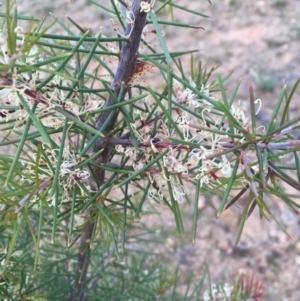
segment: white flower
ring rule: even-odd
[[[236,105],[232,105],[230,109],[230,111],[237,121],[245,128],[249,126],[248,120],[245,116],[244,110],[243,112],[240,107],[241,103],[239,100]]]
[[[148,13],[151,9],[151,4],[145,1],[142,1],[140,5],[141,8],[140,12],[143,12]]]
[[[231,174],[232,169],[230,163],[224,154],[223,156],[222,154],[222,162],[220,162],[218,167],[221,169],[221,173],[226,176],[229,177]]]
[[[139,170],[143,168],[144,167],[144,163],[140,160],[138,161],[134,161],[132,165],[133,169],[135,170]]]
[[[206,301],[227,301],[230,296],[233,289],[233,287],[230,287],[227,283],[224,285],[219,285],[219,287],[218,288],[216,284],[212,284],[211,288],[205,291],[203,296],[203,300]]]

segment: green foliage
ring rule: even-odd
[[[0,181],[0,254],[1,258],[0,295],[4,300],[212,300],[213,289],[207,267],[200,282],[188,288],[185,295],[177,289],[179,273],[169,267],[160,264],[168,259],[159,250],[164,238],[155,239],[155,232],[139,222],[140,217],[157,214],[156,203],[161,203],[172,213],[178,233],[185,233],[182,202],[194,207],[192,240],[196,238],[199,197],[204,197],[219,215],[246,195],[242,207],[239,239],[248,216],[257,208],[262,218],[276,219],[267,205],[268,196],[279,198],[296,213],[299,209],[298,196],[285,192],[285,184],[300,190],[298,153],[300,144],[292,135],[299,126],[300,118],[290,119],[289,106],[298,81],[289,96],[285,86],[279,97],[269,125],[264,129],[255,124],[262,102],[254,99],[252,87],[249,92],[249,115],[244,111],[236,98],[240,81],[231,93],[226,90],[225,83],[230,75],[215,74],[216,67],[211,68],[191,57],[189,72],[184,68],[180,57],[195,52],[187,49],[170,52],[160,27],[159,12],[169,8],[173,12],[183,10],[201,17],[205,16],[169,1],[160,1],[155,9],[134,9],[112,1],[109,8],[96,4],[115,16],[112,25],[118,34],[109,38],[101,31],[95,35],[85,31],[69,17],[69,26],[57,19],[45,27],[44,21],[20,16],[13,2],[7,1],[5,14],[1,14],[0,53],[0,124],[1,128]],[[127,71],[121,81],[117,81],[126,49],[134,44],[133,30],[138,29],[139,22],[147,13],[163,52],[156,51],[143,35],[140,39],[145,50],[139,53],[134,66],[124,65],[134,73],[128,78]],[[248,295],[237,284],[234,290],[227,291],[222,295],[236,301]],[[200,29],[193,25],[164,21],[166,25]],[[285,155],[294,158],[291,165],[281,164]],[[205,276],[208,280],[209,293],[202,293]],[[210,203],[210,194],[219,196],[219,204]],[[18,25],[20,20],[27,21],[26,30]],[[154,71],[159,79],[160,86],[151,76]],[[284,112],[279,116],[280,107]]]
[[[276,85],[276,81],[275,81],[274,77],[270,76],[262,76],[259,82],[259,87],[262,91],[269,92],[273,91]]]

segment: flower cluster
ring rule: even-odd
[[[67,100],[66,93],[59,86],[68,84],[63,76],[55,75],[47,84],[45,93],[42,95],[36,92],[36,83],[46,76],[47,70],[43,71],[34,70],[30,72],[25,71],[20,73],[15,66],[12,76],[0,77],[0,83],[2,87],[0,91],[0,121],[11,122],[15,123],[14,127],[19,127],[24,125],[28,117],[28,113],[24,107],[21,99],[25,100],[30,110],[36,102],[38,104],[34,115],[41,121],[44,126],[52,127],[56,129],[60,128],[64,124],[65,117],[56,111],[56,107],[63,109],[78,117],[100,108],[104,105],[104,101],[96,99],[91,93],[82,94],[84,99],[78,100],[75,91]],[[9,67],[13,63],[20,68],[33,65],[43,61],[41,54],[40,49],[35,45],[26,51],[22,48],[28,47],[28,43],[25,42],[23,29],[17,26],[15,33],[20,35],[21,39],[16,50],[16,54],[8,54],[7,38],[4,34],[0,32],[0,63]]]
[[[42,155],[38,157],[38,161],[37,163],[37,155],[34,155],[32,161],[21,162],[25,166],[25,170],[34,180],[37,174],[39,178],[41,182],[48,179],[53,178],[56,171],[59,170],[58,180],[59,186],[62,190],[61,200],[70,200],[70,192],[77,186],[80,191],[81,196],[85,196],[86,194],[79,183],[85,181],[89,178],[90,174],[86,168],[81,169],[76,167],[79,163],[79,159],[74,152],[70,150],[69,146],[64,146],[63,153],[61,159],[61,163],[58,167],[58,161],[59,149],[52,149],[45,145],[42,145],[43,149]],[[51,203],[49,204],[54,205],[55,198],[48,192],[46,199]],[[35,168],[37,164],[39,167],[38,173],[36,173]],[[90,188],[87,184],[85,189],[90,190]],[[33,197],[32,201],[34,202],[37,200]]]
[[[224,151],[244,141],[244,136],[234,128],[233,135],[242,137],[234,141],[228,134],[230,127],[230,122],[227,117],[214,116],[211,103],[197,95],[194,91],[175,82],[173,86],[174,93],[177,102],[193,110],[200,117],[196,117],[187,110],[180,110],[173,106],[172,113],[174,125],[166,118],[151,96],[143,100],[149,111],[156,110],[156,115],[160,117],[154,126],[154,119],[150,119],[146,113],[135,110],[136,122],[130,126],[140,146],[137,150],[131,146],[121,147],[119,144],[116,148],[118,152],[132,158],[132,166],[136,171],[141,169],[156,156],[164,150],[168,150],[162,160],[145,171],[145,173],[152,185],[149,193],[149,197],[162,199],[169,195],[169,187],[171,187],[174,199],[178,202],[182,202],[188,190],[183,183],[199,181],[201,187],[208,189],[214,189],[214,187],[226,187],[227,180],[232,174],[233,167],[237,159],[234,154],[224,154]],[[241,107],[240,101],[231,105],[230,111],[232,115],[245,131],[249,131],[251,125]],[[239,172],[244,174],[239,180],[246,186],[252,178],[250,168],[255,170],[254,161],[249,159],[248,153],[241,150],[244,160]],[[202,86],[200,92],[211,99],[216,100],[209,90],[209,86]],[[196,85],[190,78],[189,85],[196,89]],[[256,192],[255,186],[250,183],[252,190]]]
[[[194,93],[190,88],[184,88],[179,82],[175,81],[174,86],[173,84],[174,91],[177,97],[177,102],[186,104],[190,107],[195,108],[200,108],[211,107],[211,104],[207,101],[205,99],[201,98]],[[202,85],[200,91],[203,94],[211,98],[211,99],[215,99],[213,95],[210,94],[209,87],[207,86]],[[189,83],[193,88],[196,88],[196,84],[190,78]]]

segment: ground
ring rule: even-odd
[[[210,59],[209,66],[222,64],[219,69],[222,73],[235,70],[227,85],[231,92],[237,80],[242,77],[242,83],[238,95],[244,108],[248,107],[248,91],[250,82],[253,83],[256,98],[262,99],[263,107],[259,117],[260,124],[268,124],[274,105],[285,82],[290,89],[299,76],[300,53],[299,49],[300,27],[299,19],[300,9],[300,1],[270,0],[266,1],[236,0],[212,1],[211,5],[207,0],[178,0],[177,3],[210,16],[209,18],[201,18],[186,13],[174,14],[176,20],[202,27],[206,30],[198,29],[183,29],[164,27],[169,50],[196,49],[200,51],[194,56],[203,61]],[[242,270],[248,272],[252,271],[264,284],[266,295],[263,299],[269,301],[300,301],[300,219],[279,201],[268,199],[271,209],[288,231],[290,238],[280,230],[274,222],[265,221],[261,222],[256,211],[247,221],[243,235],[237,249],[233,253],[233,247],[238,229],[240,209],[227,210],[218,220],[214,211],[203,202],[199,204],[200,214],[197,239],[193,245],[190,239],[191,235],[191,225],[192,209],[185,205],[187,211],[186,220],[186,236],[183,238],[175,233],[173,217],[165,213],[163,220],[165,227],[164,231],[170,236],[166,240],[165,249],[180,266],[181,282],[183,288],[190,269],[194,269],[195,273],[202,273],[204,262],[209,262],[212,276],[215,282],[225,273],[229,283]],[[83,27],[97,32],[102,25],[106,33],[112,31],[100,9],[83,0],[54,0],[50,1],[38,0],[19,0],[19,12],[41,17],[49,12],[60,18],[65,18],[64,14],[68,15]],[[299,115],[299,93],[296,93],[292,106],[293,116]],[[183,63],[188,66],[188,56]],[[144,222],[149,223],[154,222],[145,218]]]

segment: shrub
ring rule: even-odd
[[[243,288],[243,279],[231,290],[227,285],[214,286],[210,282],[208,291],[202,291],[204,278],[184,295],[176,289],[179,274],[167,266],[162,266],[163,254],[158,254],[154,247],[145,246],[144,242],[153,239],[152,230],[137,221],[140,216],[153,213],[156,202],[162,203],[173,214],[178,233],[184,233],[182,202],[194,207],[193,222],[193,241],[196,237],[199,197],[203,196],[211,206],[209,198],[212,194],[219,197],[218,215],[238,202],[243,206],[238,241],[248,216],[257,208],[262,218],[276,219],[269,208],[266,196],[271,195],[277,197],[298,214],[299,203],[285,191],[285,184],[299,190],[299,161],[297,153],[300,143],[292,135],[299,126],[299,117],[290,120],[289,107],[299,80],[286,99],[286,86],[281,92],[268,125],[264,127],[255,123],[263,101],[254,98],[252,85],[249,90],[249,112],[244,112],[236,98],[240,81],[230,95],[224,85],[229,75],[222,75],[191,57],[190,71],[183,69],[180,57],[194,52],[189,49],[170,53],[159,24],[198,28],[187,24],[159,20],[160,11],[173,12],[173,7],[192,14],[204,16],[170,1],[155,3],[148,1],[133,0],[131,6],[122,1],[111,1],[111,7],[98,6],[113,15],[111,22],[116,32],[115,37],[106,37],[102,31],[93,36],[69,17],[70,27],[58,19],[46,26],[44,20],[32,19],[18,14],[17,8],[7,1],[6,13],[2,13],[2,32],[0,37],[1,125],[0,185],[1,189],[1,277],[0,294],[4,300],[203,300],[218,298],[240,300],[245,297],[261,296],[260,289]],[[150,26],[160,44],[162,52],[155,49],[147,40],[145,25]],[[58,25],[63,33],[54,34],[51,28]],[[283,166],[280,162],[284,156],[291,158]],[[209,279],[208,267],[203,274]],[[146,50],[139,51],[141,43]],[[254,283],[251,277],[245,283]],[[247,202],[239,202],[243,196]]]

